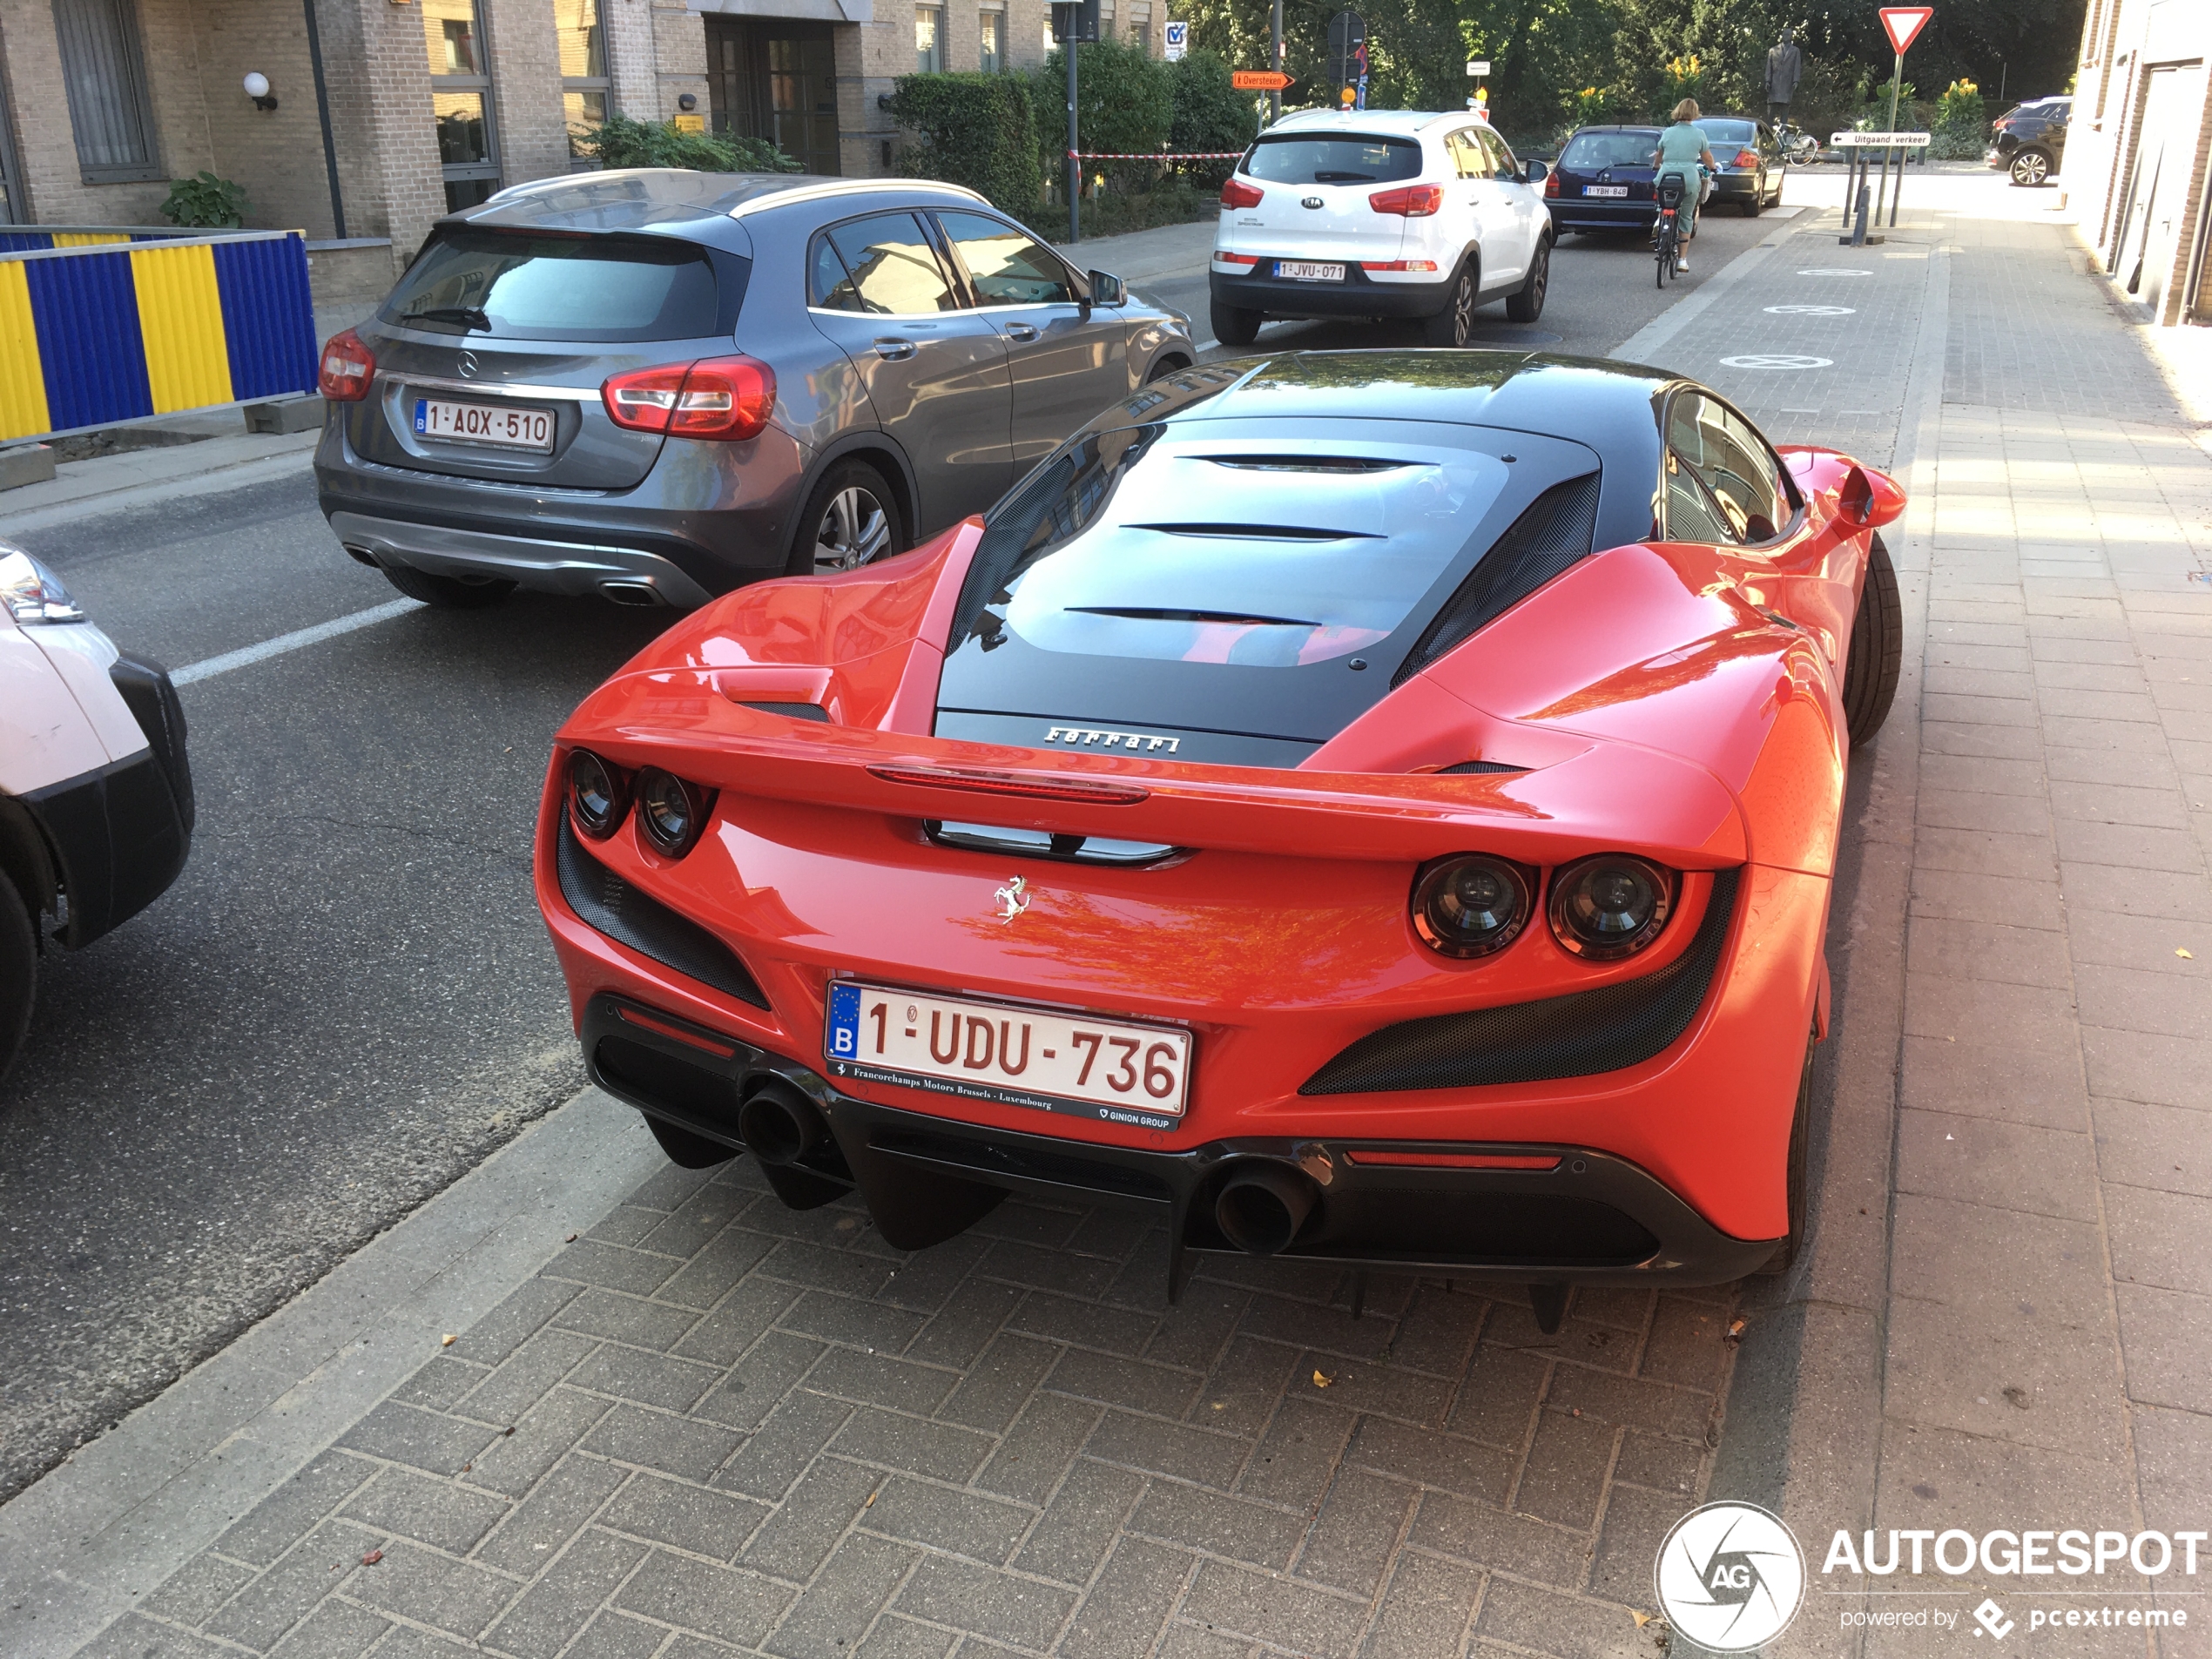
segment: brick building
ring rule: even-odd
[[[304,228],[312,239],[388,242],[396,259],[411,253],[437,216],[510,185],[590,165],[573,142],[612,111],[651,121],[682,117],[777,141],[810,171],[864,176],[888,171],[896,132],[878,99],[915,68],[1011,70],[1035,66],[1049,49],[1047,0],[0,0],[0,223],[155,225],[171,180],[208,170],[247,189],[250,227]],[[1167,0],[1103,0],[1104,31],[1162,51]],[[258,101],[246,88],[249,75],[269,84]]]
[[[2208,164],[2212,162],[2212,96],[2208,96],[2208,64],[2212,64],[2212,6],[2204,0],[2090,0],[2061,177],[2084,228],[2115,281],[2150,311],[2156,324],[2212,323],[2212,282],[2207,279],[2208,244],[2212,242],[2212,203],[2208,200]]]

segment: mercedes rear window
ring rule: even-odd
[[[438,332],[511,339],[612,342],[695,339],[718,333],[718,297],[716,273],[706,250],[692,245],[639,238],[548,236],[467,229],[440,231],[404,277],[381,314],[383,321]]]
[[[995,514],[975,573],[985,605],[965,631],[989,637],[1006,627],[1038,649],[1079,654],[1285,668],[1350,655],[1395,631],[1452,563],[1507,483],[1511,469],[1494,454],[1406,438],[1391,422],[1346,422],[1328,437],[1287,431],[1271,441],[1189,435],[1158,427],[1099,434],[1059,459]]]
[[[1345,134],[1313,135],[1289,134],[1258,138],[1243,163],[1243,172],[1256,179],[1292,185],[1385,183],[1417,178],[1422,171],[1421,147],[1417,140],[1402,138],[1369,137]]]
[[[1717,144],[1748,145],[1755,141],[1757,134],[1756,123],[1747,120],[1719,118],[1703,118],[1694,124],[1707,134],[1710,140]]]
[[[1611,167],[1651,165],[1658,136],[1656,130],[1615,132],[1585,132],[1575,135],[1561,155],[1559,164],[1561,168],[1584,172],[1595,172]]]

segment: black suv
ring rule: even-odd
[[[2072,102],[2070,97],[2060,96],[2020,104],[1993,123],[1993,145],[1985,156],[1989,167],[2007,169],[2013,185],[2039,186],[2060,170]]]

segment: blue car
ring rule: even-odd
[[[1658,146],[1660,129],[1656,126],[1613,126],[1581,127],[1567,142],[1542,189],[1554,231],[1649,231],[1656,212],[1652,158]]]

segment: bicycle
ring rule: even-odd
[[[1794,123],[1785,120],[1776,130],[1776,137],[1786,163],[1792,165],[1809,165],[1817,160],[1821,144],[1815,136],[1797,126]]]
[[[1662,289],[1677,274],[1681,256],[1680,210],[1686,192],[1682,175],[1669,172],[1661,175],[1657,181],[1656,193],[1659,209],[1654,233],[1654,248],[1656,263],[1656,286]]]

